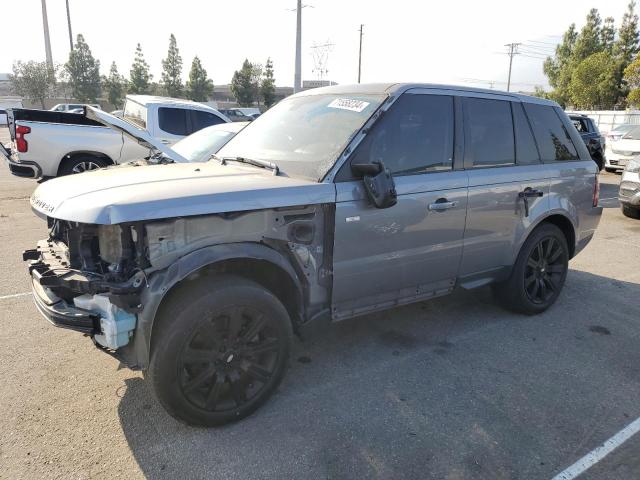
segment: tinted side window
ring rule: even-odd
[[[566,128],[554,110],[551,106],[540,105],[525,103],[524,108],[531,123],[540,152],[543,161],[553,161],[578,160],[578,155],[576,149]]]
[[[188,135],[187,122],[187,110],[183,109],[173,108],[161,107],[158,109],[159,123],[160,130],[176,135]]]
[[[373,128],[360,145],[351,162],[352,163],[370,163],[382,160],[387,168],[396,175],[407,175],[433,171],[452,170],[454,127],[453,98],[449,96],[414,94],[403,94]]]
[[[520,165],[527,165],[540,163],[540,158],[530,125],[525,115],[522,105],[519,103],[512,103],[514,121],[516,144],[516,163]]]
[[[201,111],[197,110],[192,110],[192,132],[200,130],[206,127],[222,123],[224,123],[224,120],[218,116],[210,112]]]
[[[489,166],[515,163],[515,152],[513,123],[510,102],[506,101],[475,98],[466,98],[464,105],[465,142],[465,157],[475,166]]]

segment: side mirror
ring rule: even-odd
[[[362,175],[364,184],[369,200],[373,203],[376,208],[387,208],[397,204],[397,193],[395,187],[395,183],[391,174],[385,167],[382,161],[378,161],[373,163],[357,164],[351,164],[352,171],[357,175]]]

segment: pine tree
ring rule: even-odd
[[[628,5],[618,32],[618,39],[614,47],[614,53],[619,57],[623,69],[633,61],[634,57],[638,54],[639,48],[638,23],[638,17],[635,13],[635,2],[631,1]]]
[[[577,37],[573,53],[573,60],[578,63],[593,54],[603,50],[601,41],[602,37],[601,31],[602,29],[602,21],[597,9],[592,8],[587,16],[586,23]]]
[[[271,59],[272,58],[268,58],[265,66],[263,78],[261,82],[260,91],[261,96],[266,107],[269,108],[275,103],[275,80],[274,76],[273,63]]]
[[[99,70],[100,62],[94,58],[88,45],[84,40],[83,35],[79,34],[74,49],[70,52],[68,61],[64,68],[72,90],[72,94],[74,98],[81,102],[96,102],[100,92],[100,82],[101,82]]]
[[[231,91],[239,105],[243,107],[248,107],[252,106],[256,99],[255,77],[254,79],[255,70],[254,66],[246,58],[243,63],[242,67],[239,71],[235,71],[231,83]]]
[[[170,97],[181,97],[183,90],[183,85],[181,80],[182,66],[182,59],[179,53],[175,36],[171,33],[167,58],[162,61],[163,71],[161,75],[161,80],[165,93]]]
[[[557,46],[554,58],[548,56],[543,65],[543,69],[549,80],[549,84],[554,88],[553,94],[554,100],[562,105],[566,105],[569,101],[569,95],[568,88],[571,78],[571,63],[578,34],[576,30],[575,24],[571,24],[566,32],[564,33],[562,42]]]
[[[207,101],[214,91],[214,86],[212,80],[208,78],[206,70],[203,67],[199,58],[196,55],[193,60],[188,80],[186,86],[189,98],[195,101]]]
[[[615,32],[614,17],[607,17],[604,21],[600,34],[601,38],[600,42],[604,50],[610,53],[613,49],[615,38]]]
[[[135,56],[130,73],[130,85],[129,92],[136,94],[145,94],[150,92],[150,83],[153,77],[149,72],[149,66],[145,60],[140,44],[138,42],[136,49]]]
[[[126,81],[123,76],[119,74],[116,63],[112,62],[110,69],[109,76],[102,79],[103,86],[107,93],[109,103],[115,107],[118,108],[122,106],[124,96],[126,92]]]

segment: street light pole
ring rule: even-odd
[[[295,65],[294,84],[294,93],[301,91],[301,20],[302,4],[302,0],[297,0],[297,17],[296,40]]]
[[[70,50],[73,51],[74,47],[73,46],[73,39],[71,23],[70,17],[69,0],[66,0],[66,6],[68,25],[68,29],[70,46]]]
[[[43,28],[45,44],[46,60],[48,67],[53,71],[53,62],[52,57],[50,40],[48,22],[46,3],[46,0],[41,0],[43,21]]]
[[[363,28],[363,24],[360,25],[359,45],[359,49],[358,70],[358,83],[361,83],[361,68],[362,50],[362,46]]]

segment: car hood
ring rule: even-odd
[[[621,138],[614,143],[611,148],[618,152],[633,152],[634,155],[640,152],[640,140],[629,139]]]
[[[56,178],[43,183],[35,191],[30,200],[32,208],[38,215],[76,222],[96,224],[109,224],[198,215],[335,202],[335,186],[331,184],[273,175],[271,171],[252,166],[229,163],[222,165],[214,161],[201,164],[177,164],[140,166],[136,164],[124,165]]]
[[[140,128],[129,122],[96,108],[89,106],[84,106],[85,117],[98,122],[120,133],[124,134],[135,142],[145,147],[162,153],[170,159],[178,163],[188,163],[189,161],[159,140],[150,135],[148,131]]]

